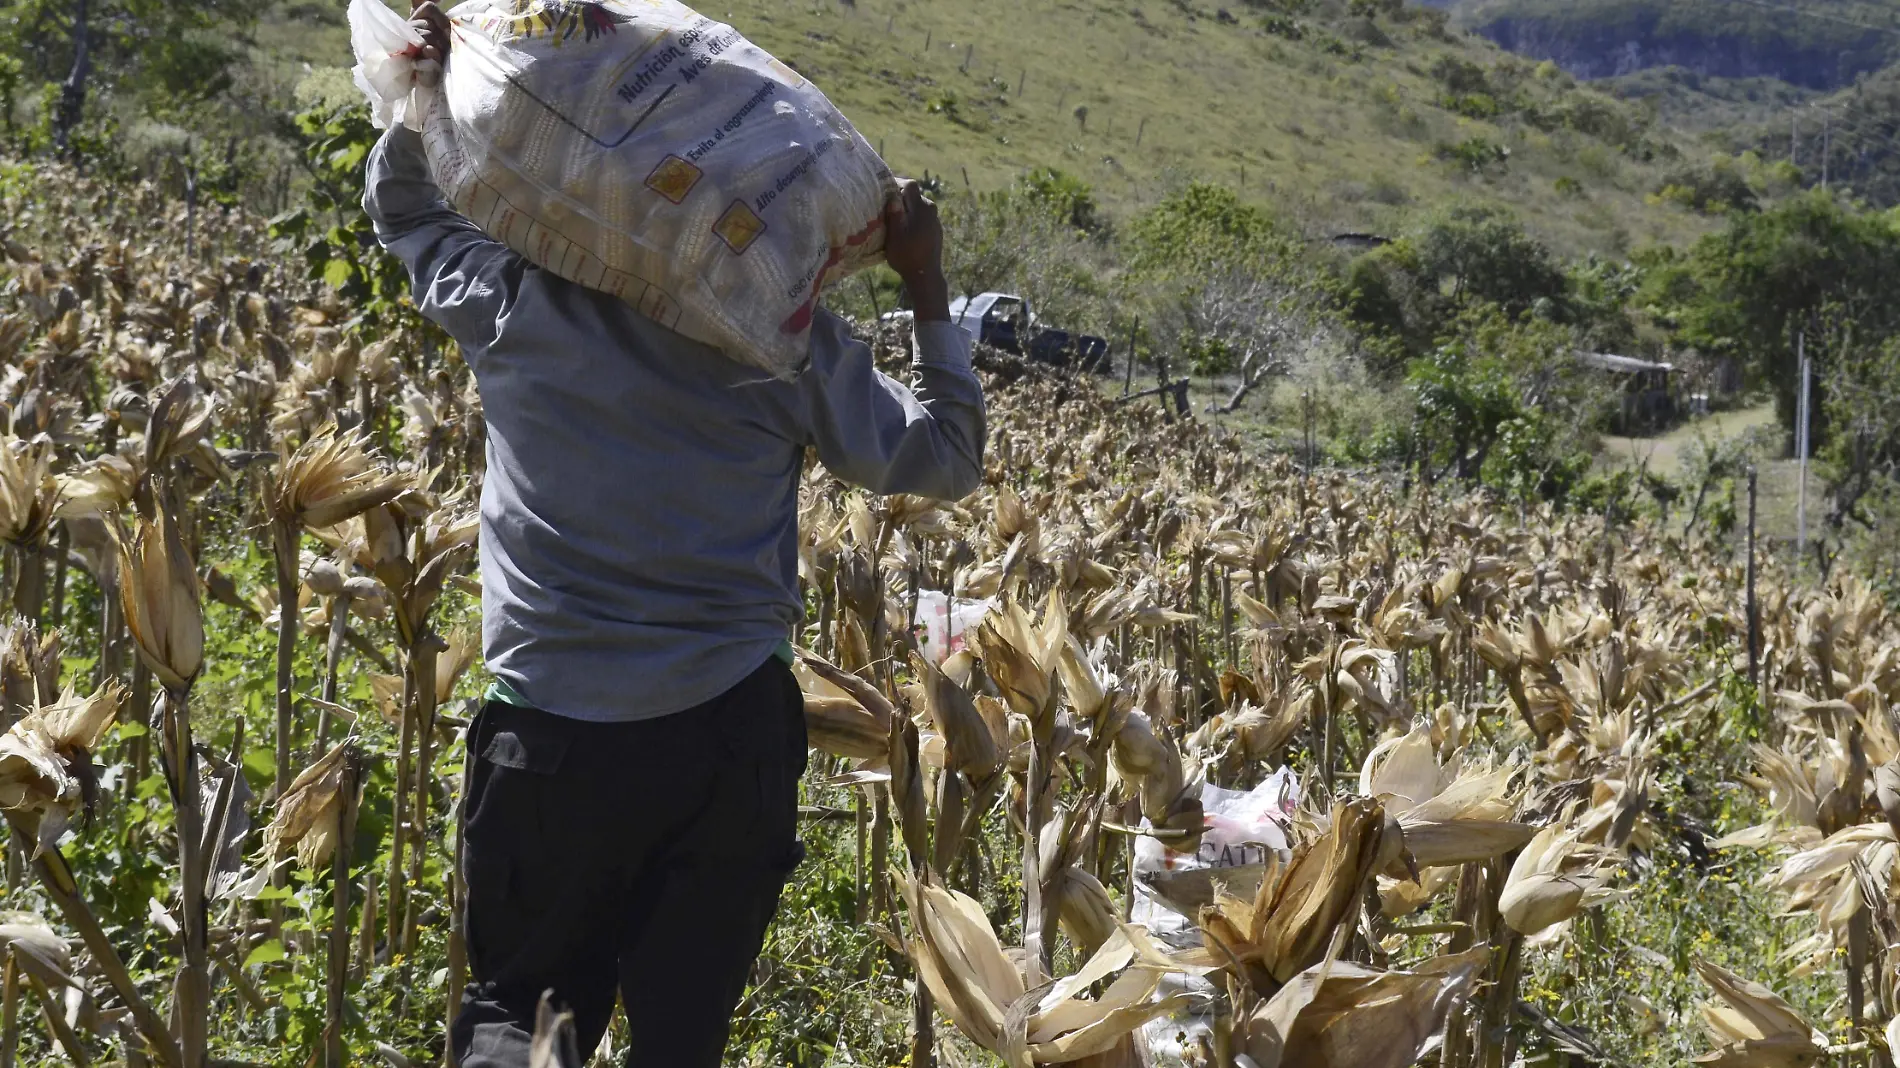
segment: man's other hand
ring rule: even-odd
[[[450,51],[450,24],[448,18],[433,0],[426,0],[415,5],[412,11],[411,24],[422,36],[424,43],[420,53],[421,58],[442,62]]]
[[[885,252],[887,263],[901,278],[910,296],[916,321],[949,321],[948,288],[942,269],[942,230],[936,205],[923,194],[922,187],[914,180],[903,180],[885,210],[886,237]]]

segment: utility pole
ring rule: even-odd
[[[1828,188],[1829,180],[1829,165],[1831,153],[1831,113],[1824,109],[1824,134],[1822,158],[1822,169],[1821,186],[1824,190]]]
[[[1797,507],[1797,549],[1799,557],[1805,557],[1807,525],[1807,492],[1811,418],[1810,362],[1805,353],[1805,331],[1797,333],[1797,357],[1800,370],[1800,378],[1797,413],[1798,486]]]
[[[1791,110],[1790,121],[1790,164],[1798,167],[1798,111]]]

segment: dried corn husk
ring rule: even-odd
[[[153,402],[145,426],[144,469],[149,472],[165,471],[171,460],[184,455],[193,448],[210,428],[215,409],[215,401],[190,379],[180,377],[169,382]]]
[[[1452,866],[1422,867],[1416,877],[1408,875],[1403,878],[1380,876],[1378,880],[1382,915],[1394,918],[1411,914],[1426,905],[1449,885],[1458,869]]]
[[[35,542],[43,537],[55,513],[60,497],[59,484],[51,473],[52,443],[44,438],[30,442],[0,433],[0,540],[15,544]]]
[[[1713,989],[1718,998],[1700,1006],[1704,1022],[1718,1048],[1695,1059],[1696,1063],[1731,1068],[1801,1068],[1818,1063],[1828,1050],[1826,1040],[1784,1000],[1762,984],[1749,981],[1707,961],[1696,961],[1695,970]]]
[[[346,757],[353,740],[347,739],[296,777],[276,804],[276,816],[263,832],[266,855],[273,860],[282,859],[294,850],[302,867],[316,869],[329,858],[337,840],[339,816],[345,801],[342,791],[347,769]]]
[[[1141,813],[1154,827],[1177,833],[1168,843],[1176,851],[1190,852],[1197,849],[1206,824],[1197,781],[1189,779],[1178,748],[1161,740],[1155,733],[1149,716],[1141,711],[1130,711],[1114,734],[1111,752],[1114,767],[1124,780],[1136,784]],[[1151,684],[1144,698],[1152,707],[1155,687]]]
[[[131,462],[115,454],[107,454],[84,464],[77,471],[58,477],[58,498],[54,513],[57,518],[68,520],[111,514],[131,501],[139,474]]]
[[[1271,853],[1259,889],[1250,901],[1217,891],[1214,903],[1198,916],[1205,948],[1183,958],[1201,966],[1241,971],[1257,990],[1270,991],[1323,958],[1337,926],[1355,916],[1366,880],[1390,861],[1399,847],[1398,833],[1390,831],[1382,804],[1375,799],[1357,799],[1334,807],[1328,829],[1316,839],[1296,846],[1290,861],[1282,863]]]
[[[804,695],[805,717],[810,744],[822,751],[848,758],[883,763],[888,755],[894,711],[888,700],[872,685],[807,650],[800,650],[794,670]]]
[[[1533,826],[1509,820],[1516,807],[1516,793],[1511,787],[1517,768],[1461,770],[1457,759],[1439,766],[1428,728],[1422,726],[1374,748],[1361,767],[1360,793],[1379,798],[1404,831],[1405,846],[1420,869],[1483,860],[1514,850],[1528,842],[1537,830]],[[1395,879],[1405,873],[1402,868],[1384,873]]]
[[[1008,599],[986,616],[977,628],[973,639],[992,681],[1015,713],[1039,722],[1050,708],[1058,665],[1066,643],[1066,611],[1060,589],[1053,587],[1040,624],[1032,624],[1025,610],[1013,599]]]
[[[921,680],[925,707],[930,723],[943,739],[947,752],[946,766],[964,774],[974,783],[982,783],[1001,768],[1005,756],[970,693],[954,682],[925,658],[913,654],[911,660],[913,673]]]
[[[62,974],[70,974],[72,967],[71,949],[66,941],[37,913],[25,911],[2,911],[0,915],[0,947],[15,952],[29,953],[43,963],[52,967]]]
[[[332,423],[282,461],[271,497],[272,513],[279,521],[305,527],[319,528],[334,526],[392,500],[409,486],[404,479],[378,470],[369,454],[366,440],[360,436],[343,436]]]
[[[433,672],[435,701],[438,706],[446,704],[450,700],[458,681],[473,663],[480,650],[479,639],[466,628],[457,627],[448,634],[444,647],[438,651]]]
[[[1872,775],[1878,804],[1896,838],[1900,838],[1900,760],[1879,766]]]
[[[1516,857],[1499,898],[1499,910],[1510,927],[1524,935],[1536,935],[1566,921],[1588,908],[1620,895],[1606,888],[1602,870],[1614,860],[1595,848],[1581,843],[1576,832],[1554,823],[1539,831]]]
[[[164,687],[174,692],[186,692],[203,666],[204,638],[198,577],[168,507],[161,507],[155,521],[141,517],[130,543],[120,540],[120,588],[125,620],[143,658]]]
[[[1180,1008],[1185,996],[1156,999],[1154,995],[1164,975],[1182,970],[1155,946],[1140,927],[1119,927],[1075,974],[1058,980],[1030,1002],[1022,974],[1008,958],[977,901],[954,891],[906,879],[902,885],[913,927],[907,950],[937,1004],[965,1035],[1015,1068],[1072,1062],[1108,1052],[1148,1020]],[[1093,985],[1108,982],[1099,999],[1084,997]]]
[[[1426,1053],[1443,1027],[1449,1009],[1465,994],[1489,954],[1487,946],[1460,954],[1433,958],[1411,971],[1379,971],[1347,961],[1324,961],[1300,973],[1251,1014],[1245,1023],[1244,1050],[1260,1068],[1406,1068]]]
[[[537,1007],[536,1024],[529,1046],[527,1068],[574,1068],[582,1063],[577,1048],[573,1013],[564,1009],[557,1012],[552,1004],[553,990],[543,992]]]
[[[74,768],[77,763],[90,763],[90,753],[115,717],[123,699],[123,689],[113,680],[88,697],[78,698],[69,688],[58,701],[39,707],[15,723],[0,739],[0,809],[36,831],[37,852],[55,844],[71,823],[73,814],[84,801],[84,787]]]
[[[1119,925],[1119,913],[1107,888],[1091,873],[1079,867],[1067,866],[1061,869],[1052,889],[1059,921],[1064,932],[1083,955],[1092,955],[1113,936]]]

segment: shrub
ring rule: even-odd
[[[1440,161],[1454,164],[1461,170],[1474,175],[1505,171],[1511,153],[1507,147],[1495,144],[1480,136],[1475,135],[1459,142],[1440,142],[1434,147],[1433,156]]]
[[[1106,219],[1101,216],[1091,186],[1086,182],[1059,169],[1045,166],[1033,169],[1019,179],[1018,188],[1030,201],[1044,206],[1052,215],[1079,230],[1093,232],[1106,225]]]
[[[1436,59],[1430,69],[1431,76],[1444,85],[1447,92],[1454,95],[1487,94],[1493,91],[1484,67],[1476,63],[1448,54],[1443,54]]]
[[[1675,168],[1666,174],[1652,195],[1654,202],[1672,203],[1704,215],[1723,215],[1733,211],[1751,212],[1759,209],[1758,198],[1737,160],[1720,155],[1706,164]]]

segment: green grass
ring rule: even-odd
[[[1344,230],[1391,231],[1422,206],[1462,197],[1501,202],[1517,209],[1537,232],[1562,250],[1620,253],[1647,243],[1690,239],[1709,223],[1676,209],[1645,202],[1667,164],[1642,161],[1577,131],[1467,118],[1438,105],[1444,86],[1429,71],[1446,53],[1483,66],[1521,64],[1479,39],[1435,32],[1435,21],[1327,17],[1325,4],[1276,35],[1255,6],[1179,0],[970,0],[951,6],[902,0],[725,0],[704,8],[814,79],[903,173],[938,176],[951,190],[1003,188],[1034,166],[1054,166],[1088,181],[1113,217],[1125,218],[1192,178],[1226,183],[1317,237]],[[329,8],[278,5],[267,12],[254,36],[258,65],[299,75],[303,98],[349,99],[347,31]],[[1434,147],[1475,140],[1509,149],[1509,163],[1478,177],[1434,157]],[[1561,75],[1530,82],[1539,100],[1557,101],[1588,92]]]
[[[1684,473],[1688,454],[1703,440],[1714,442],[1737,437],[1757,427],[1773,427],[1776,415],[1771,401],[1733,410],[1721,411],[1685,422],[1658,436],[1648,437],[1605,436],[1600,444],[1605,459],[1646,466],[1651,473],[1670,478],[1680,478]]]
[[[1652,474],[1677,482],[1693,494],[1690,458],[1703,442],[1715,443],[1753,433],[1772,440],[1777,447],[1757,457],[1757,536],[1764,540],[1793,543],[1798,531],[1799,463],[1785,454],[1786,433],[1778,430],[1772,401],[1744,408],[1716,413],[1683,423],[1663,435],[1637,438],[1606,436],[1600,442],[1598,465],[1610,469],[1623,466],[1645,468]],[[1823,485],[1819,472],[1811,469],[1809,476],[1810,536],[1819,532]]]

